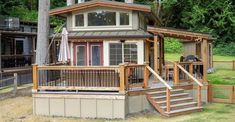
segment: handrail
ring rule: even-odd
[[[194,77],[180,65],[177,64],[178,67],[186,74],[200,86],[203,86],[203,84]]]
[[[116,66],[109,67],[111,66],[104,66],[106,67],[102,66],[86,66],[88,67],[82,66],[38,66],[38,70],[80,70],[78,69],[85,70],[106,70],[119,69],[119,68],[118,66],[114,67]]]
[[[166,81],[161,78],[150,66],[147,66],[147,69],[157,77],[169,90],[170,90],[174,89],[169,85],[166,83]]]

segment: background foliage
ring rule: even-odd
[[[180,28],[198,32],[206,32],[211,34],[215,39],[214,43],[215,47],[215,53],[218,54],[235,55],[235,50],[234,46],[235,42],[235,0],[135,0],[136,3],[151,5],[155,12],[159,17],[161,21],[161,26],[168,27]],[[0,0],[0,15],[2,15],[18,17],[22,20],[37,21],[38,0]],[[66,5],[66,0],[51,0],[51,9],[61,7]],[[51,19],[51,23],[58,25],[58,26],[65,22],[53,16]],[[175,46],[169,46],[173,48]]]

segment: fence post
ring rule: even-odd
[[[212,90],[212,85],[210,83],[208,86],[208,90],[207,88],[208,92],[208,102],[212,102],[213,97]]]
[[[38,65],[36,64],[31,65],[33,66],[33,92],[37,92],[38,88]]]
[[[144,88],[147,88],[148,86],[149,76],[149,72],[147,68],[147,66],[150,64],[147,62],[145,63],[144,72]]]
[[[125,65],[124,64],[120,64],[120,82],[119,93],[124,94],[125,94]]]
[[[235,70],[235,60],[233,60],[233,70]]]
[[[174,65],[174,84],[177,85],[179,84],[179,69],[177,65],[178,65],[178,62],[175,62]]]
[[[229,95],[229,99],[230,103],[233,103],[234,95],[234,86],[231,86],[230,89]]]
[[[17,91],[17,82],[18,78],[17,73],[14,73],[14,88],[13,92],[14,96],[16,95]]]

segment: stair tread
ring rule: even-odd
[[[171,99],[170,102],[174,102],[184,100],[189,100],[194,98],[191,97],[187,97],[183,98]],[[164,101],[156,101],[156,103],[161,104],[162,103],[166,103],[166,100],[162,100]]]
[[[198,102],[190,102],[186,103],[182,103],[173,105],[170,105],[170,107],[177,107],[181,106],[188,105],[196,104]],[[162,109],[164,109],[168,106],[161,106]]]
[[[177,93],[179,94],[175,94],[169,95],[172,97],[180,96],[185,95],[190,95],[187,93]],[[152,97],[153,99],[166,98],[166,95],[164,95],[160,96]]]
[[[167,114],[171,114],[183,112],[189,111],[193,110],[202,109],[202,107],[191,107],[189,108],[180,109],[176,110],[173,110],[169,112],[164,112]]]
[[[156,91],[152,92],[148,92],[146,93],[150,95],[153,94],[166,93],[166,90],[161,90],[163,91]],[[185,91],[182,89],[175,89],[171,90],[171,92],[181,91]]]

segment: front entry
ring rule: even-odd
[[[76,43],[74,46],[74,56],[75,60],[74,61],[74,65],[79,66],[102,66],[103,64],[103,47],[102,42],[96,42],[98,43],[90,42],[86,42],[84,43]]]

